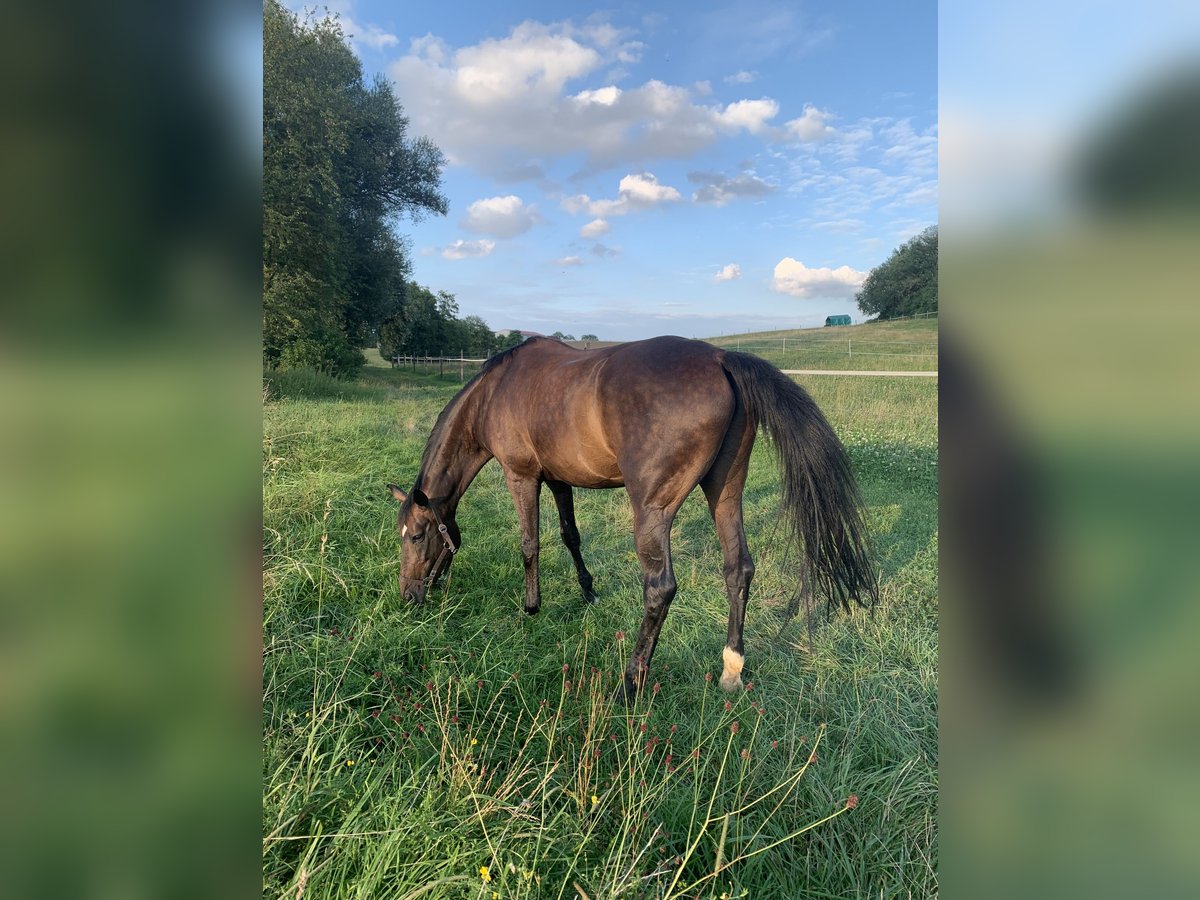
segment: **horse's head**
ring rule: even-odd
[[[391,493],[400,503],[397,525],[401,548],[400,592],[406,599],[414,603],[423,603],[426,591],[448,570],[461,541],[461,536],[452,512],[437,506],[419,489],[415,488],[407,494],[396,485],[388,484]]]

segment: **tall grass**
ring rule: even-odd
[[[882,603],[875,613],[844,617],[811,631],[796,623],[779,632],[795,561],[778,547],[776,474],[768,452],[755,452],[746,491],[747,536],[758,567],[747,623],[747,691],[728,696],[716,686],[727,611],[719,548],[702,497],[688,498],[671,535],[679,590],[654,660],[651,685],[631,711],[609,703],[641,616],[641,585],[624,491],[577,492],[577,514],[601,602],[583,604],[548,496],[543,498],[543,612],[525,617],[517,521],[497,466],[487,465],[459,508],[464,541],[447,585],[417,609],[401,602],[396,587],[395,507],[384,484],[412,480],[428,430],[456,383],[376,367],[361,382],[363,397],[270,399],[264,404],[264,895],[274,897],[763,897],[932,896],[936,883],[936,385],[831,378],[806,383],[848,446],[869,504],[869,524],[884,574]]]

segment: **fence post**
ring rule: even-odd
[[[848,354],[851,359],[852,357],[852,340],[848,338]]]
[[[465,370],[464,366],[465,350],[464,349],[460,348],[460,384],[466,379],[464,374]]]

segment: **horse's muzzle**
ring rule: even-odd
[[[426,585],[424,581],[413,579],[400,575],[399,580],[400,591],[405,600],[415,605],[421,605],[424,601],[426,590]]]

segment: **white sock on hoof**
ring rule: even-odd
[[[730,648],[725,647],[722,654],[724,667],[720,683],[726,691],[736,691],[742,687],[741,673],[744,665],[744,656]]]

